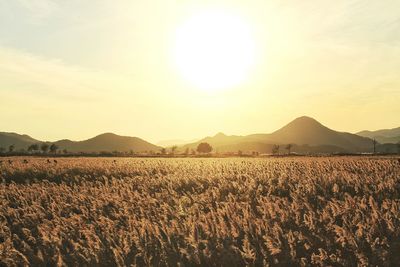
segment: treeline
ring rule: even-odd
[[[38,144],[33,144],[29,146],[25,149],[25,148],[16,149],[16,147],[14,144],[10,145],[6,148],[4,147],[0,147],[0,154],[5,154],[9,155],[18,154],[60,154],[62,153],[67,154],[68,152],[66,149],[60,150],[58,146],[56,144],[40,143]]]
[[[177,146],[162,148],[157,151],[152,150],[139,152],[131,150],[127,151],[111,151],[89,152],[85,152],[69,151],[64,148],[59,148],[55,143],[44,143],[32,144],[25,148],[16,149],[14,144],[7,147],[0,147],[0,156],[24,156],[29,155],[44,156],[77,156],[110,157],[177,157],[207,157],[211,156],[215,157],[224,156],[254,157],[263,156],[285,156],[308,155],[358,155],[365,154],[372,155],[376,154],[383,155],[389,155],[400,154],[400,143],[396,145],[396,149],[395,149],[387,144],[379,145],[376,149],[374,144],[374,149],[369,153],[360,153],[341,151],[334,152],[310,151],[304,150],[305,148],[293,144],[279,145],[275,144],[271,145],[269,153],[261,153],[258,151],[244,151],[240,150],[227,152],[215,151],[214,148],[208,143],[204,142],[197,145],[196,149],[187,147],[179,151]],[[307,146],[310,150],[312,147]]]

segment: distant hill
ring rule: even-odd
[[[270,134],[255,134],[244,136],[230,136],[220,133],[212,137],[207,137],[197,142],[185,145],[181,149],[191,148],[192,149],[196,148],[199,143],[206,142],[213,146],[216,151],[223,152],[240,150],[249,152],[254,151],[262,153],[270,153],[273,144],[283,145],[290,144],[295,144],[292,151],[296,151],[304,153],[323,153],[346,152],[370,152],[372,148],[372,140],[350,133],[335,131],[326,127],[314,119],[309,117],[304,116],[296,119],[280,129]]]
[[[61,140],[54,143],[62,149],[66,149],[71,152],[89,152],[116,151],[127,152],[131,150],[135,152],[151,151],[159,151],[161,147],[152,144],[144,140],[137,137],[120,136],[112,133],[105,133],[84,141]]]
[[[361,137],[350,133],[334,131],[323,125],[314,119],[309,117],[304,116],[294,120],[287,125],[269,135],[269,140],[284,144],[288,143],[292,143],[300,145],[307,144],[313,146],[327,145],[339,147],[353,151],[364,151],[371,147],[371,140],[367,138]]]
[[[371,138],[376,138],[379,143],[376,148],[378,152],[395,152],[400,149],[397,144],[385,144],[388,143],[397,143],[400,139],[400,127],[393,129],[374,131],[364,131],[357,134],[335,131],[323,125],[313,118],[303,116],[296,119],[274,132],[267,134],[253,134],[244,136],[236,135],[227,135],[223,133],[219,133],[213,136],[206,137],[198,141],[181,145],[178,149],[181,153],[187,149],[196,149],[199,143],[204,142],[208,143],[213,147],[215,152],[236,152],[240,150],[246,153],[252,152],[267,153],[271,153],[273,145],[280,145],[281,151],[284,151],[287,144],[293,144],[291,152],[306,153],[345,153],[372,152],[373,147]],[[71,152],[111,152],[115,151],[126,152],[141,152],[148,151],[159,152],[162,147],[150,143],[137,137],[121,136],[111,133],[105,133],[89,139],[82,141],[61,140],[54,142],[61,150],[66,149]],[[22,135],[15,133],[0,132],[0,146],[7,150],[10,145],[15,145],[15,151],[26,149],[32,144],[45,142],[33,138],[27,135]],[[183,140],[170,140],[164,142],[162,146],[166,147],[179,144]]]
[[[21,149],[25,149],[29,146],[36,143],[41,142],[38,140],[34,139],[31,137],[27,135],[21,135],[16,133],[0,132],[0,147],[2,147],[8,150],[9,146],[14,145],[16,151]]]
[[[357,135],[370,138],[373,139],[375,138],[378,142],[383,144],[388,143],[396,143],[400,142],[400,127],[396,128],[390,129],[385,129],[373,131],[363,131],[356,133]]]
[[[114,151],[127,152],[132,151],[136,152],[151,151],[158,151],[162,148],[137,137],[120,136],[112,133],[105,133],[90,139],[82,141],[61,140],[54,142],[60,149],[66,149],[71,152],[110,152]],[[0,146],[8,150],[9,145],[14,145],[16,151],[23,149],[27,149],[30,145],[38,143],[51,143],[49,142],[41,141],[33,138],[27,135],[21,135],[14,133],[4,133],[0,133]]]
[[[187,141],[189,140],[176,139],[173,139],[169,140],[165,140],[159,141],[156,145],[163,147],[170,147],[176,145],[176,146],[183,145],[189,143],[196,142],[197,140],[198,139]]]

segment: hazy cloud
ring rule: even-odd
[[[4,94],[5,92],[13,94],[29,95],[35,97],[65,98],[86,100],[99,98],[104,91],[101,80],[106,79],[102,73],[86,69],[80,67],[67,65],[57,60],[50,60],[39,57],[13,49],[2,47],[0,45],[0,85],[2,89],[0,91]]]

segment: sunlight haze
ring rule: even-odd
[[[27,134],[35,138],[51,141],[66,138],[81,140],[106,132],[141,137],[152,142],[174,139],[189,140],[222,132],[237,135],[272,132],[294,118],[304,115],[310,116],[337,130],[353,132],[398,127],[400,110],[400,4],[398,0],[376,1],[343,0],[271,1],[121,1],[100,1],[18,0],[0,0],[0,118],[2,130]]]
[[[184,22],[177,30],[176,43],[173,52],[178,69],[187,80],[200,89],[211,91],[215,91],[232,87],[238,84],[244,80],[254,63],[255,51],[254,39],[249,28],[241,18],[222,10],[207,10],[191,15],[188,21]]]

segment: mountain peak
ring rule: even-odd
[[[224,134],[225,133],[220,132],[218,133],[213,137],[220,138],[228,136]]]
[[[313,118],[306,116],[302,116],[295,119],[289,123],[284,127],[282,128],[294,128],[298,130],[300,130],[306,128],[327,128],[324,126],[319,122]]]
[[[75,142],[71,141],[60,141],[60,148],[66,148],[68,151],[79,152],[83,151],[86,152],[117,151],[148,151],[152,150],[155,151],[159,149],[159,147],[137,137],[126,136],[122,136],[109,132],[101,134],[89,139]]]
[[[99,137],[113,137],[118,136],[116,134],[109,132],[105,133],[95,136],[97,137],[94,138]]]
[[[320,124],[317,120],[311,117],[306,116],[303,116],[299,117],[295,119],[290,123],[292,123],[296,122],[297,123],[316,123]]]
[[[327,134],[327,131],[332,131],[313,118],[306,116],[302,116],[295,119],[280,129],[274,132],[274,133],[278,133],[281,135],[293,135],[293,137],[300,134],[301,135],[305,136],[306,135],[310,136],[311,133],[316,133],[316,131],[322,134],[325,132],[324,134]]]

